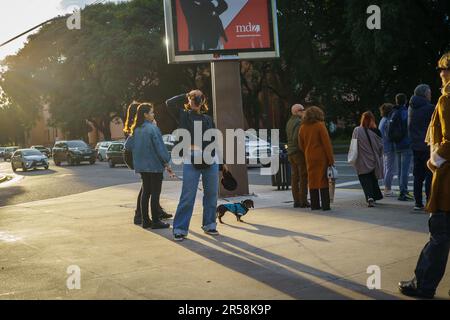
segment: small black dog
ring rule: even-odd
[[[228,204],[218,206],[216,211],[219,219],[220,223],[223,223],[222,218],[225,214],[228,211],[232,213],[236,216],[238,222],[242,222],[244,221],[240,219],[245,215],[246,215],[251,208],[254,208],[254,204],[253,200],[248,199],[240,203]]]

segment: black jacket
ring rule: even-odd
[[[409,136],[411,140],[411,146],[412,150],[417,151],[429,151],[429,146],[425,142],[426,135],[431,119],[435,107],[425,98],[420,96],[413,96],[411,99],[409,108],[408,113],[408,128]]]
[[[189,46],[193,51],[215,49],[221,36],[227,41],[225,31],[221,20],[219,16],[227,10],[228,6],[225,0],[218,0],[218,6],[216,7],[211,0],[182,0],[180,3],[184,14],[186,18],[189,32]]]

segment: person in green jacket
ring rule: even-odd
[[[310,206],[307,200],[308,190],[308,179],[306,162],[304,152],[300,148],[298,142],[299,131],[302,119],[305,109],[301,104],[295,104],[292,108],[292,115],[287,123],[286,128],[288,143],[288,155],[292,170],[292,176],[291,180],[292,184],[292,190],[294,201],[294,208],[307,208]]]

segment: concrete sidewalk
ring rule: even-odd
[[[0,299],[255,299],[404,299],[397,292],[397,282],[411,277],[420,251],[428,239],[426,214],[411,214],[412,203],[400,203],[392,199],[385,200],[375,209],[366,208],[360,191],[338,189],[332,212],[326,213],[292,208],[290,192],[276,192],[272,187],[252,186],[256,207],[244,219],[247,223],[237,223],[233,215],[225,215],[226,225],[219,225],[220,236],[216,238],[205,235],[201,230],[201,201],[198,201],[192,221],[189,240],[178,244],[172,241],[171,230],[147,231],[132,224],[132,218],[139,185],[135,184],[108,188],[66,197],[0,208]],[[173,213],[176,208],[181,187],[179,182],[164,182],[162,205],[167,211]],[[382,290],[367,290],[367,268],[372,265],[380,266],[382,273]],[[81,290],[68,290],[66,284],[68,276],[67,269],[71,264],[81,268]],[[440,298],[447,299],[450,280],[448,273],[438,292]]]

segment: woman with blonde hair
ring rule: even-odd
[[[324,112],[319,107],[311,107],[306,110],[299,133],[299,147],[304,151],[307,164],[308,178],[308,182],[311,200],[311,210],[322,210],[327,211],[331,210],[330,203],[329,182],[327,176],[327,168],[335,163],[330,137],[324,122],[325,118]]]
[[[214,129],[215,125],[213,119],[205,113],[208,111],[207,100],[204,94],[199,90],[193,90],[191,92],[174,97],[166,101],[166,106],[178,112],[179,128],[189,131],[190,137],[188,155],[184,154],[182,194],[181,194],[179,204],[175,216],[173,226],[173,235],[175,241],[182,241],[187,237],[189,229],[190,222],[193,212],[200,176],[202,176],[204,194],[203,199],[203,217],[202,228],[206,234],[214,236],[218,235],[216,219],[216,210],[218,197],[219,179],[219,162],[216,158],[212,164],[204,163],[203,160],[199,161],[194,161],[197,159],[203,159],[205,149],[212,142],[203,141],[203,135],[210,129]],[[194,126],[200,126],[202,137],[196,139],[195,134]],[[227,172],[228,170],[225,164],[222,169]]]
[[[449,254],[450,244],[450,134],[450,52],[442,57],[438,64],[438,68],[443,85],[442,94],[435,109],[426,137],[426,141],[431,149],[431,157],[428,163],[429,168],[433,173],[433,178],[431,190],[431,194],[426,207],[426,211],[430,213],[429,226],[430,236],[430,240],[427,245],[423,249],[416,267],[414,280],[409,281],[399,282],[399,288],[400,292],[407,296],[431,299],[434,297],[437,288],[445,273]]]
[[[357,139],[358,151],[358,156],[354,165],[356,171],[362,187],[369,207],[374,207],[376,201],[383,199],[383,196],[379,187],[378,179],[383,179],[383,144],[381,132],[377,127],[375,117],[372,112],[369,111],[362,114],[360,126],[355,128],[353,134],[352,139]]]

